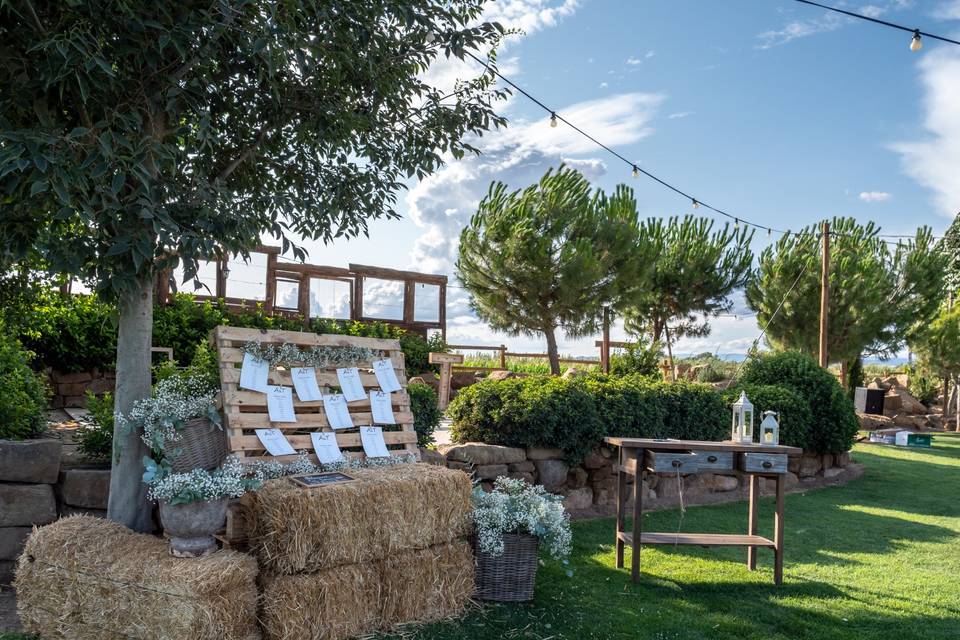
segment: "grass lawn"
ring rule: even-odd
[[[540,570],[536,600],[530,604],[485,606],[460,620],[406,630],[404,638],[466,640],[629,638],[657,640],[716,639],[940,639],[960,637],[960,436],[937,436],[932,450],[858,445],[854,457],[866,466],[865,476],[846,486],[787,496],[785,582],[779,589],[772,585],[772,552],[762,549],[757,573],[745,570],[745,549],[647,547],[643,552],[643,582],[632,585],[627,570],[614,570],[613,519],[601,519],[574,524],[573,578],[567,577],[561,565],[549,564]],[[687,509],[681,527],[688,531],[743,531],[747,519],[745,502]],[[676,530],[680,513],[674,510],[644,515],[647,530]],[[772,536],[772,503],[763,500],[761,534]],[[19,640],[22,636],[0,634],[3,640]]]

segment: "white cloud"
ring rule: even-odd
[[[603,89],[608,87],[608,83],[606,82],[601,82],[599,86],[599,88]]]
[[[645,58],[649,59],[650,58],[654,57],[656,54],[656,52],[652,50],[648,50],[645,55]]]
[[[934,193],[934,202],[942,214],[953,216],[960,210],[960,182],[957,178],[960,165],[960,81],[960,53],[953,47],[939,47],[924,56],[919,65],[924,90],[923,107],[925,112],[924,127],[929,135],[923,140],[897,143],[892,147],[901,154],[902,164],[905,172]]]
[[[859,192],[859,200],[866,202],[881,202],[889,200],[891,196],[891,194],[887,192],[877,191],[872,191],[866,192]]]
[[[767,49],[788,43],[797,39],[836,30],[861,20],[833,12],[828,12],[811,7],[802,8],[805,13],[812,13],[812,17],[792,21],[780,28],[766,31],[756,35],[760,42],[756,47],[760,49]],[[892,11],[908,8],[913,4],[912,0],[893,0],[880,4],[870,4],[847,6],[842,2],[838,3],[840,7],[871,17],[877,18]]]
[[[643,60],[639,58],[635,57],[630,57],[624,62],[628,65],[638,65],[642,64]]]
[[[694,114],[694,111],[682,111],[680,112],[676,112],[668,114],[668,119],[682,119]]]

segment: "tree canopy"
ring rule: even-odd
[[[827,352],[831,362],[851,362],[861,355],[890,355],[901,349],[916,330],[936,314],[943,288],[944,256],[936,250],[929,228],[918,229],[915,239],[892,246],[880,236],[880,229],[872,222],[862,225],[851,218],[834,218],[831,223]],[[774,347],[799,350],[816,357],[819,350],[820,287],[822,247],[819,225],[811,225],[798,233],[788,234],[762,252],[755,277],[746,289],[748,306],[756,312],[760,326],[767,326],[767,339]]]
[[[960,375],[960,305],[955,305],[951,308],[942,306],[939,314],[929,323],[920,328],[911,342],[911,347],[918,355],[923,364],[939,377],[947,379],[953,376]]]
[[[509,191],[504,183],[494,182],[468,226],[461,232],[456,274],[471,296],[471,305],[479,317],[495,329],[513,335],[545,335],[552,373],[560,374],[556,333],[559,328],[573,338],[596,332],[605,304],[616,305],[625,286],[635,281],[636,269],[645,262],[636,250],[638,228],[635,200],[631,189],[619,184],[611,195],[592,189],[583,174],[562,165],[525,190]]]

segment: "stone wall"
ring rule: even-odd
[[[87,372],[66,373],[50,370],[48,374],[52,393],[51,402],[51,408],[57,409],[65,407],[86,407],[86,395],[88,391],[95,395],[101,395],[107,392],[114,392],[116,374],[112,371],[102,371],[95,369]]]
[[[524,449],[477,443],[442,445],[437,452],[424,451],[423,460],[471,473],[484,489],[489,490],[495,478],[502,475],[544,485],[547,491],[565,496],[564,504],[571,511],[591,509],[608,510],[616,505],[615,449],[604,446],[598,448],[577,465],[567,464],[560,449],[536,447]],[[745,474],[737,470],[726,473],[703,473],[681,476],[679,483],[677,477],[645,473],[642,481],[645,491],[645,503],[654,508],[674,506],[679,503],[679,494],[682,489],[685,505],[742,498],[749,489]],[[806,453],[789,459],[789,471],[786,475],[787,490],[803,485],[812,486],[827,479],[837,478],[845,473],[850,461],[849,452],[840,455]],[[774,481],[762,479],[761,492],[769,495],[774,489]]]

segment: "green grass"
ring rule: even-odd
[[[936,436],[934,449],[928,450],[859,445],[854,457],[867,467],[864,476],[849,485],[787,496],[785,582],[780,588],[772,585],[772,553],[761,549],[758,572],[745,570],[745,549],[644,548],[641,584],[633,585],[626,570],[614,570],[613,519],[607,518],[574,523],[573,578],[557,563],[540,568],[536,598],[531,604],[495,605],[478,608],[461,620],[405,630],[402,637],[435,640],[627,638],[658,640],[733,639],[737,640],[836,639],[879,640],[943,639],[960,637],[960,436]],[[689,508],[680,523],[678,510],[644,514],[644,526],[649,530],[724,531],[744,531],[747,505],[735,503],[721,506]],[[761,534],[771,536],[771,500],[763,500]],[[22,636],[0,634],[1,640],[21,640]]]
[[[505,363],[507,369],[516,373],[535,374],[550,374],[549,362],[545,359],[508,357]],[[499,368],[499,354],[479,353],[467,353],[462,366],[475,367],[482,367]],[[581,371],[599,369],[599,365],[582,363],[578,364],[568,362],[560,364],[561,372],[565,372],[569,367],[574,366]],[[572,357],[561,355],[561,357]]]

